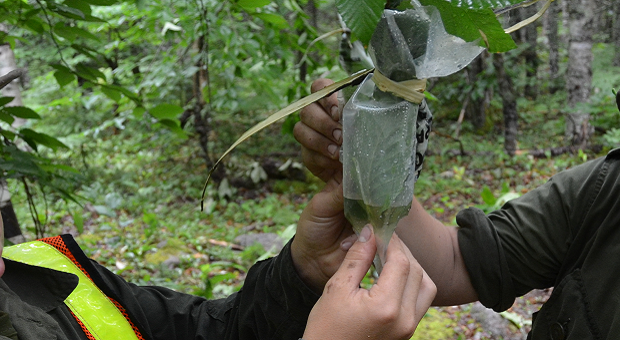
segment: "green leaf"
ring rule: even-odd
[[[87,1],[79,0],[64,0],[63,4],[69,7],[74,8],[80,11],[86,16],[90,16],[92,12],[91,8]]]
[[[351,29],[354,35],[365,45],[367,45],[381,17],[385,4],[385,0],[337,0],[336,3],[338,10],[347,26]]]
[[[249,11],[253,11],[255,9],[259,7],[263,7],[267,5],[272,1],[268,0],[240,0],[236,3],[240,6],[245,10]]]
[[[516,48],[516,45],[509,34],[505,33],[497,18],[492,10],[488,8],[484,9],[471,9],[452,5],[450,1],[442,0],[421,0],[421,4],[434,6],[440,11],[443,22],[447,32],[451,34],[459,37],[469,42],[481,39],[481,46],[486,46],[491,53],[504,52]],[[483,2],[483,0],[479,0],[478,2]]]
[[[36,112],[29,108],[21,106],[13,106],[9,107],[5,107],[1,110],[15,117],[26,119],[41,119],[41,118]]]
[[[57,70],[62,71],[68,72],[71,73],[71,69],[61,64],[50,64],[51,67]]]
[[[94,205],[93,208],[98,214],[103,215],[114,218],[117,216],[115,211],[103,205]]]
[[[49,9],[54,12],[62,16],[72,19],[82,20],[86,18],[84,14],[81,10],[63,5],[59,4],[55,4],[55,6],[48,6]]]
[[[81,0],[87,3],[92,5],[103,6],[110,6],[115,4],[119,2],[119,0]]]
[[[80,53],[81,53],[96,61],[98,61],[97,55],[101,53],[93,49],[83,45],[73,44],[72,43],[71,47]]]
[[[54,76],[57,82],[61,88],[70,83],[77,78],[75,76],[71,71],[65,70],[59,70],[55,72],[54,71]]]
[[[11,141],[15,140],[16,134],[12,132],[7,130],[1,129],[0,132],[1,135],[3,136],[7,139]]]
[[[0,120],[5,122],[11,125],[14,121],[15,120],[13,116],[6,113],[2,111],[0,111]]]
[[[42,145],[50,148],[55,151],[59,148],[64,148],[69,149],[69,147],[55,138],[46,134],[40,133],[27,128],[25,128],[20,130],[20,134],[25,141],[32,147],[36,150],[38,145]]]
[[[72,31],[69,28],[66,24],[62,23],[58,23],[54,26],[53,31],[53,33],[58,36],[70,42],[74,41],[76,37],[76,34]]]
[[[109,98],[118,103],[121,100],[122,96],[120,92],[116,90],[106,86],[102,86],[101,89],[102,92]]]
[[[121,93],[127,97],[135,101],[138,101],[139,99],[138,95],[130,90],[124,87],[115,85],[105,85],[106,87],[117,91]]]
[[[278,14],[272,13],[253,13],[252,15],[260,19],[266,23],[272,24],[273,25],[278,28],[283,29],[289,27],[288,23],[285,18]]]
[[[158,119],[174,119],[185,110],[178,105],[168,104],[161,104],[149,110],[149,113],[154,117]]]
[[[496,202],[497,201],[493,194],[488,186],[484,186],[481,195],[481,197],[486,205],[491,206],[493,206]]]
[[[77,230],[80,234],[83,233],[84,226],[84,222],[83,217],[81,212],[74,212],[72,216],[73,216],[74,224]]]
[[[135,108],[134,109],[132,113],[133,116],[138,119],[142,118],[143,115],[146,110],[144,107],[140,106],[139,106]]]
[[[88,31],[78,27],[68,27],[69,30],[73,32],[76,36],[81,37],[85,39],[97,41],[101,40],[96,36]]]
[[[456,7],[476,9],[488,9],[493,8],[493,9],[506,7],[512,5],[523,2],[523,0],[470,0],[466,1],[460,0],[440,0],[446,2]]]
[[[159,123],[167,128],[173,132],[179,137],[184,139],[188,138],[186,133],[185,132],[180,126],[178,121],[169,119],[161,119],[157,122]]]
[[[44,28],[42,22],[36,17],[30,19],[25,22],[25,26],[32,31],[36,33],[43,34],[44,32]]]
[[[1,107],[11,102],[14,98],[15,97],[0,97],[0,107]]]
[[[80,63],[76,65],[76,70],[79,74],[81,76],[86,79],[94,82],[97,83],[97,78],[99,78],[105,81],[106,80],[106,76],[100,71],[96,68],[88,66],[83,63]]]
[[[68,172],[76,174],[81,174],[81,172],[74,168],[73,167],[61,164],[50,164],[49,167],[49,169],[54,169],[61,170],[65,172]]]

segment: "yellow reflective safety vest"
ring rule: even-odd
[[[11,260],[35,266],[42,267],[76,275],[79,279],[79,283],[72,293],[65,299],[65,303],[88,338],[92,340],[145,340],[140,332],[129,318],[123,307],[115,300],[107,296],[97,287],[84,267],[77,261],[60,236],[20,244],[5,248],[2,256]]]

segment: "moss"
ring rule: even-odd
[[[146,263],[158,265],[169,259],[172,256],[178,256],[182,253],[187,250],[186,244],[182,240],[171,238],[166,241],[166,245],[159,249],[153,253],[149,253],[144,256]]]
[[[105,235],[101,234],[89,233],[84,233],[82,234],[81,234],[76,238],[79,244],[87,244],[93,246],[97,244],[99,242],[103,241]]]
[[[454,321],[446,314],[439,311],[437,309],[431,308],[420,322],[411,340],[444,340],[453,338],[454,334],[453,325]]]

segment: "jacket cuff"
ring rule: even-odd
[[[272,281],[273,284],[269,285],[269,289],[272,296],[280,305],[285,307],[290,314],[295,318],[299,320],[307,320],[309,313],[318,300],[320,296],[307,286],[298,274],[294,266],[291,252],[292,238],[284,247],[275,260]]]

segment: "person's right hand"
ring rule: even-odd
[[[325,182],[337,175],[342,173],[342,165],[339,160],[339,152],[342,141],[342,126],[340,122],[341,107],[336,93],[310,105],[303,109],[300,113],[301,121],[296,124],[294,128],[294,135],[297,140],[302,146],[302,154],[304,165],[316,176]],[[333,83],[333,81],[326,79],[318,79],[312,83],[311,90],[313,93]]]
[[[420,266],[404,243],[394,233],[388,247],[386,261],[377,283],[368,290],[359,287],[360,283],[370,267],[376,251],[375,237],[369,227],[365,227],[357,241],[350,249],[339,269],[326,284],[323,294],[310,313],[303,340],[322,340],[326,339],[353,340],[365,339],[400,340],[410,339],[420,321],[428,309],[436,294],[436,287],[424,270]]]

